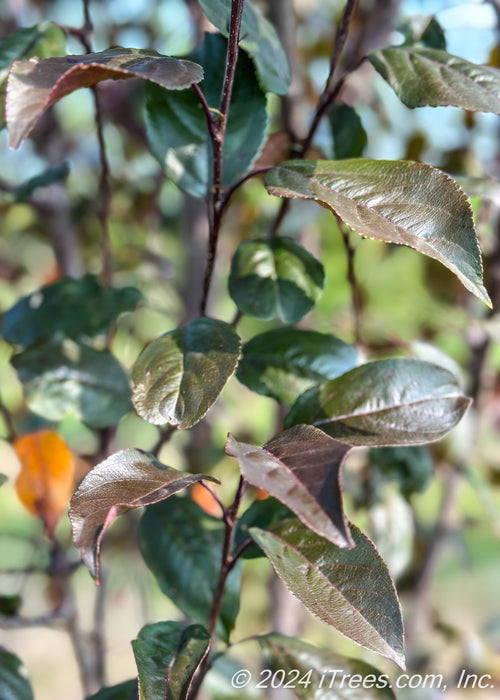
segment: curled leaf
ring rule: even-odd
[[[341,465],[350,448],[348,445],[337,442],[312,426],[301,425],[281,433],[261,448],[238,442],[230,434],[225,451],[238,459],[242,476],[252,485],[265,490],[289,508],[313,531],[341,547],[354,546],[344,515],[339,481]]]
[[[173,494],[202,479],[216,481],[213,477],[200,474],[190,474],[165,466],[152,455],[140,450],[129,448],[113,455],[92,469],[83,480],[71,500],[70,517],[75,545],[80,551],[84,562],[92,575],[98,580],[99,572],[99,558],[102,538],[106,529],[115,518],[130,509],[142,507],[168,498]]]
[[[113,48],[102,52],[41,59],[33,58],[26,62],[16,61],[13,65],[8,78],[6,105],[7,126],[9,134],[9,145],[13,148],[18,148],[21,143],[29,134],[44,111],[68,94],[79,88],[90,87],[103,80],[109,79],[120,80],[139,78],[154,82],[168,89],[184,89],[203,80],[203,69],[197,64],[176,58],[163,56],[155,52],[126,48]]]

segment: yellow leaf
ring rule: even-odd
[[[21,471],[16,481],[16,491],[21,501],[28,511],[41,519],[44,523],[47,535],[52,537],[59,519],[67,507],[73,490],[74,468],[74,457],[66,444],[56,432],[48,430],[44,430],[25,435],[15,440],[13,446],[22,465]]]

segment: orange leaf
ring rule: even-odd
[[[221,512],[221,509],[217,501],[211,493],[211,492],[200,483],[195,483],[191,489],[191,497],[207,514],[214,516],[220,516]]]
[[[15,440],[13,446],[22,465],[21,471],[16,481],[16,491],[21,501],[28,511],[39,518],[44,522],[47,535],[52,537],[59,519],[68,505],[73,489],[74,465],[74,458],[66,444],[58,434],[49,430],[44,430],[25,435]]]

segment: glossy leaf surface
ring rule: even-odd
[[[201,420],[216,399],[235,370],[240,352],[240,339],[232,327],[222,321],[206,318],[200,318],[187,325],[165,334],[148,345],[141,354],[132,370],[133,402],[138,414],[150,423],[160,425],[168,423],[183,428],[189,428]]]
[[[0,697],[6,700],[34,700],[34,696],[32,690],[26,671],[19,658],[14,654],[0,646]]]
[[[471,400],[464,396],[454,375],[442,367],[418,360],[397,358],[377,361],[360,366],[337,378],[305,392],[292,407],[285,421],[287,427],[297,424],[308,423],[315,425],[333,437],[353,445],[381,446],[422,444],[440,439],[459,422]]]
[[[240,35],[240,45],[253,59],[259,80],[263,90],[282,95],[287,94],[291,79],[290,71],[286,55],[274,28],[251,0],[245,0]],[[231,5],[224,0],[200,0],[200,5],[207,17],[225,37],[228,37],[230,23]]]
[[[140,695],[141,700],[185,700],[193,677],[209,645],[210,635],[204,627],[197,625],[187,626],[181,622],[168,622],[151,623],[142,628],[132,645],[139,673]]]
[[[298,197],[315,200],[337,214],[352,230],[365,237],[408,246],[442,263],[458,277],[466,288],[488,305],[492,305],[482,280],[482,263],[469,201],[456,182],[440,171],[428,165],[406,161],[382,161],[359,159],[349,159],[341,161],[289,161],[269,171],[266,177],[266,185],[269,193],[286,197]]]
[[[85,345],[66,339],[61,341],[55,340],[46,340],[32,346],[25,351],[14,356],[12,362],[24,387],[26,400],[32,411],[54,421],[59,421],[71,412],[92,428],[100,428],[115,424],[131,408],[129,378],[115,357],[104,351],[97,351]]]
[[[198,98],[192,90],[174,93],[154,85],[146,85],[146,118],[147,132],[152,152],[159,161],[169,178],[185,191],[196,197],[205,197],[212,187],[212,155],[207,128],[206,117]],[[225,187],[248,172],[265,140],[267,125],[266,98],[257,81],[252,61],[241,51],[239,55],[224,141],[222,181]],[[226,57],[227,43],[222,36],[206,33],[204,43],[188,57],[204,66],[205,76],[200,86],[210,109],[219,110]],[[216,111],[213,118],[217,120]]]
[[[333,139],[333,150],[334,158],[339,159],[360,157],[367,143],[367,136],[359,116],[353,108],[345,104],[335,104],[328,110],[327,115]]]
[[[0,128],[5,127],[5,99],[6,83],[9,70],[13,62],[35,56],[42,58],[65,54],[66,37],[62,29],[54,24],[46,22],[40,24],[18,30],[0,41]]]
[[[296,668],[300,674],[293,684],[293,691],[296,696],[305,700],[357,700],[361,697],[365,700],[395,700],[395,695],[389,687],[389,678],[370,665],[362,661],[334,654],[330,649],[316,647],[300,640],[277,634],[269,634],[256,638],[267,660],[273,670],[284,669],[291,680]]]
[[[64,441],[55,431],[43,430],[33,433],[27,434],[14,440],[13,447],[21,463],[21,470],[16,481],[16,490],[19,498],[28,511],[43,521],[48,536],[52,538],[56,526],[60,518],[66,510],[73,491],[74,469],[74,456]]]
[[[442,50],[415,46],[396,46],[374,51],[368,54],[368,58],[376,69],[395,91],[402,102],[410,108],[425,106],[454,106],[473,111],[500,113],[500,71],[490,66],[478,65]]]
[[[353,525],[349,526],[356,546],[352,549],[340,548],[318,536],[296,518],[277,525],[269,532],[255,527],[250,530],[252,536],[263,550],[284,583],[310,612],[361,646],[385,656],[404,668],[403,633],[401,613],[395,589],[386,566],[372,542]]]
[[[218,578],[224,535],[224,528],[221,521],[208,516],[200,507],[188,498],[172,498],[148,508],[142,518],[140,530],[142,557],[156,578],[161,589],[180,609],[187,616],[204,625],[208,623],[215,589]],[[236,564],[227,580],[218,627],[218,633],[227,640],[239,609],[240,577],[241,568]]]
[[[137,679],[132,679],[116,685],[103,688],[96,693],[86,698],[86,700],[139,700],[138,689],[137,691],[138,683]]]
[[[112,321],[121,313],[133,310],[143,297],[139,290],[129,287],[107,289],[101,286],[94,275],[87,275],[79,279],[65,278],[46,286],[22,298],[4,314],[2,322],[2,336],[9,342],[25,346],[60,332],[66,336],[74,339],[85,336],[93,336],[107,332]]]
[[[192,474],[174,469],[164,465],[151,454],[129,447],[111,456],[96,466],[85,476],[71,500],[70,517],[72,523],[74,544],[80,551],[85,564],[93,576],[98,578],[100,549],[104,532],[115,518],[130,509],[141,507],[166,499],[175,493],[202,479],[216,481],[212,477],[200,474]]]
[[[348,445],[337,442],[321,431],[311,426],[302,425],[279,434],[262,448],[239,442],[230,435],[226,447],[226,453],[238,459],[241,473],[247,482],[266,491],[293,511],[312,531],[342,547],[352,546],[352,540],[343,512],[340,484],[340,468],[349,449]]]
[[[90,87],[103,80],[110,79],[119,80],[138,78],[154,82],[169,90],[189,88],[191,84],[201,82],[204,73],[200,66],[190,61],[160,55],[156,52],[126,48],[113,48],[102,52],[42,59],[34,58],[27,62],[15,61],[9,75],[7,87],[6,112],[10,146],[16,149],[28,135],[44,111],[68,94],[79,88]]]
[[[237,250],[233,259],[229,279],[229,292],[241,312],[262,319],[280,318],[286,323],[294,323],[299,320],[312,309],[320,295],[324,284],[324,270],[322,264],[301,246],[289,239],[274,237],[271,242],[264,240],[253,240],[242,243]]]
[[[272,397],[281,402],[291,404],[305,391],[315,385],[334,378],[356,366],[359,356],[357,348],[332,335],[289,327],[274,329],[256,336],[243,346],[242,356],[237,369],[237,378],[248,387],[257,393]]]

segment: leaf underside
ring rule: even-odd
[[[163,56],[155,52],[126,48],[113,48],[102,52],[42,59],[34,58],[26,62],[17,61],[12,65],[7,84],[6,111],[10,147],[17,148],[32,130],[42,113],[62,98],[77,89],[92,86],[105,79],[123,80],[133,78],[139,78],[156,83],[171,90],[188,88],[191,84],[200,82],[203,77],[203,69],[197,64],[177,58]]]
[[[190,474],[165,466],[152,455],[137,449],[128,448],[113,455],[92,469],[81,482],[71,501],[70,518],[72,524],[74,545],[79,549],[84,563],[95,578],[99,579],[99,563],[101,543],[105,531],[114,519],[128,510],[145,506],[168,498],[179,491],[200,480],[217,481],[212,477],[201,474]]]
[[[247,482],[258,488],[262,488],[289,508],[313,531],[341,547],[354,546],[343,511],[340,484],[340,471],[342,463],[350,447],[334,440],[321,431],[311,426],[301,425],[279,434],[261,448],[238,442],[230,434],[225,451],[238,459],[241,472]]]

